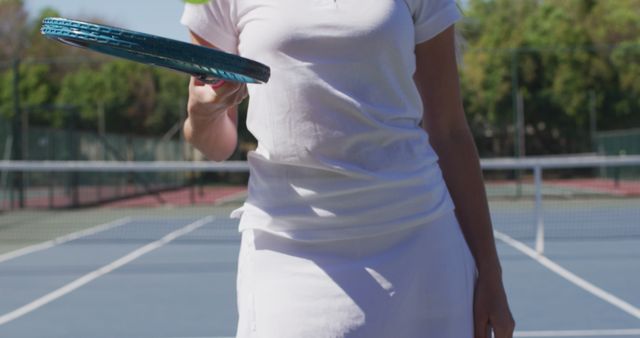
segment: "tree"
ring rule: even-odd
[[[0,60],[9,60],[20,57],[23,54],[26,40],[26,32],[27,14],[24,8],[22,0],[2,0],[0,3]]]
[[[520,23],[537,7],[537,1],[533,0],[512,1],[508,0],[494,0],[488,1],[477,0],[469,2],[465,12],[466,18],[459,29],[465,37],[467,45],[463,57],[463,66],[461,74],[464,103],[482,155],[486,156],[491,154],[510,155],[513,118],[512,109],[512,73],[510,65],[513,59],[512,49],[522,45],[522,37],[524,28]]]
[[[488,139],[501,145],[492,149],[494,154],[509,155],[513,146],[514,90],[522,93],[525,103],[525,116],[528,154],[540,154],[589,151],[590,106],[594,104],[600,113],[597,121],[600,128],[616,128],[640,125],[638,98],[639,44],[640,1],[575,0],[553,1],[521,0],[471,0],[467,8],[468,19],[461,25],[469,46],[465,52],[462,85],[465,95],[465,105],[481,145]]]
[[[73,105],[78,107],[80,112],[80,122],[82,127],[94,130],[98,128],[101,111],[104,115],[105,123],[109,132],[134,132],[138,134],[156,135],[164,133],[181,120],[186,104],[184,100],[187,94],[187,80],[186,76],[169,71],[126,61],[114,60],[103,64],[98,70],[85,66],[80,68],[64,77],[56,102],[60,105]]]

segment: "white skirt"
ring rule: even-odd
[[[259,230],[243,231],[238,274],[238,299],[239,319],[237,337],[283,338],[346,337],[386,338],[390,337],[407,338],[473,338],[473,294],[477,274],[473,258],[465,241],[453,212],[428,224],[381,237],[316,243],[304,243],[282,238]]]

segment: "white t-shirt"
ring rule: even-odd
[[[281,236],[303,240],[319,240],[369,236],[427,223],[454,208],[437,163],[437,156],[428,142],[428,136],[420,126],[423,108],[419,93],[413,81],[415,69],[415,45],[435,36],[461,17],[454,0],[214,0],[205,5],[186,5],[181,23],[220,49],[259,61],[271,67],[271,79],[267,84],[249,85],[250,102],[247,123],[248,128],[258,140],[258,150],[249,154],[250,173],[249,194],[245,205],[232,216],[241,216],[240,229],[261,229]]]

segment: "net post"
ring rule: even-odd
[[[196,203],[196,196],[197,182],[196,173],[192,170],[191,173],[189,181],[189,196],[191,205],[195,205]]]
[[[75,161],[79,160],[79,154],[80,150],[79,145],[79,137],[77,129],[78,113],[75,109],[68,110],[67,119],[67,145],[68,153],[67,155],[70,161]],[[77,172],[70,172],[69,183],[70,203],[69,207],[76,208],[80,206],[79,190],[80,180],[80,174]]]
[[[7,212],[12,209],[12,194],[13,188],[10,184],[10,171],[6,170],[0,170],[0,192],[2,192],[0,195],[0,213],[5,206]],[[4,156],[3,160],[6,161],[12,160],[11,159],[13,137],[9,135],[6,141],[4,151]]]
[[[21,62],[19,58],[15,58],[12,64],[13,72],[13,79],[12,84],[14,112],[12,123],[12,135],[13,139],[12,146],[13,148],[12,153],[15,159],[20,160],[25,160],[22,147],[23,145],[23,122],[22,117],[19,86],[20,88],[20,70]],[[10,204],[12,209],[17,202],[18,208],[23,209],[25,206],[25,195],[24,174],[21,172],[16,172],[13,176],[12,188],[10,190]],[[17,198],[14,194],[14,190],[17,190]]]
[[[544,253],[544,224],[542,202],[542,167],[539,165],[537,165],[533,168],[534,172],[535,196],[535,210],[534,208],[535,218],[536,233],[535,248],[536,252],[541,255]]]

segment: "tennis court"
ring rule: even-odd
[[[206,185],[161,191],[159,198],[142,193],[81,208],[29,208],[21,210],[5,209],[0,218],[0,337],[233,337],[236,323],[235,288],[236,257],[240,246],[235,221],[228,218],[229,212],[241,204],[244,197],[244,187]],[[559,179],[560,175],[545,168],[542,184],[530,173],[522,174],[521,180],[505,179],[516,167],[484,162],[498,248],[502,261],[506,286],[517,323],[516,337],[640,337],[640,195],[636,191],[637,179],[608,180],[602,162],[587,174],[571,169],[575,177]],[[172,168],[192,174],[202,168]],[[144,168],[139,171],[169,172],[170,170]],[[98,189],[88,184],[77,189]],[[542,244],[540,240],[540,220],[543,224]],[[495,170],[501,170],[506,175],[494,175]],[[67,186],[66,191],[71,195],[74,189]],[[38,180],[33,176],[34,191]]]

